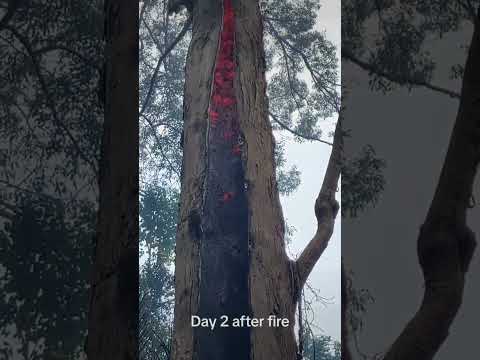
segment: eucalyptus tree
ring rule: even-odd
[[[279,135],[286,132],[291,134],[299,141],[319,141],[325,143],[326,151],[331,144],[330,133],[322,134],[322,120],[334,116],[339,109],[337,69],[338,65],[333,44],[327,41],[324,34],[315,30],[316,15],[319,10],[319,2],[311,1],[293,2],[271,1],[261,3],[262,16],[265,20],[264,40],[266,71],[268,75],[268,93],[270,104],[268,118]],[[168,16],[168,5],[172,11],[178,4],[161,1],[144,2],[140,14],[140,111],[141,139],[140,143],[141,187],[162,187],[171,190],[177,188],[181,175],[182,149],[185,145],[184,116],[182,105],[184,84],[183,68],[186,60],[188,47],[191,43],[193,14],[190,10],[181,11],[174,16]],[[285,170],[284,145],[280,139],[273,149],[276,166],[277,189],[281,193],[290,194],[299,184],[299,171],[294,167]],[[157,341],[159,353],[165,356],[165,347],[162,341]],[[153,257],[164,254],[156,251]],[[180,257],[177,242],[177,259]],[[151,339],[145,343],[156,343]],[[169,323],[165,316],[163,323]],[[216,42],[212,37],[207,41]]]
[[[179,175],[182,184],[176,248],[175,281],[175,313],[172,355],[174,359],[187,358],[194,353],[201,357],[216,358],[251,356],[262,357],[295,358],[297,350],[293,333],[295,306],[302,285],[327,243],[338,207],[335,198],[339,169],[340,129],[335,138],[336,143],[322,192],[316,206],[320,229],[297,263],[289,259],[285,250],[285,227],[279,203],[274,141],[271,128],[286,130],[301,138],[332,143],[329,136],[321,137],[320,120],[336,114],[339,109],[337,66],[334,47],[314,28],[318,4],[314,2],[264,2],[261,9],[256,1],[225,4],[223,13],[221,3],[169,3],[169,10],[179,10],[183,5],[187,9],[175,18],[184,20],[174,35],[151,25],[161,16],[149,16],[148,10],[155,2],[146,2],[139,15],[145,37],[139,46],[145,50],[145,73],[141,73],[141,84],[146,79],[141,97],[140,111],[144,137],[142,150],[160,155],[165,174]],[[194,332],[190,325],[190,315],[198,313],[219,316],[214,312],[225,312],[230,315],[244,313],[266,318],[270,312],[288,318],[291,324],[286,328],[239,330],[233,337],[224,331],[215,331],[212,337],[201,330]],[[185,46],[189,41],[183,99],[183,111],[178,111],[177,90],[165,95],[183,83],[160,81],[172,74],[167,67],[174,66],[173,72],[179,69],[178,62],[168,63],[167,56],[175,51],[175,46]],[[228,58],[235,54],[235,61],[233,86],[221,87],[221,66],[230,66]],[[235,33],[235,51],[223,43],[223,61],[215,56],[221,29],[226,42]],[[220,118],[229,118],[227,128],[215,128],[218,110]],[[265,73],[269,67],[269,100],[273,105],[267,109]],[[183,147],[183,157],[175,157],[179,142]],[[211,102],[208,89],[215,82],[213,98]],[[216,220],[219,216],[229,226],[221,226]],[[200,303],[187,301],[200,296]],[[229,104],[220,105],[220,98],[224,98]],[[206,135],[207,126],[211,130],[208,141]],[[251,40],[247,40],[248,34],[255,34]],[[150,41],[156,48],[146,47]],[[176,122],[169,114],[177,114]],[[303,80],[305,73],[311,83]],[[214,107],[227,106],[229,110]]]

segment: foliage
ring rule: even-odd
[[[184,69],[190,33],[186,34],[167,55],[160,64],[159,59],[162,55],[167,53],[167,49],[180,31],[186,19],[185,13],[175,16],[167,17],[167,0],[153,0],[145,3],[141,13],[140,26],[140,48],[139,52],[140,72],[140,168],[141,179],[144,184],[164,182],[178,186],[181,169],[182,153],[181,146],[181,140],[183,124],[183,101]],[[151,96],[147,98],[149,91]]]
[[[94,223],[95,215],[88,203],[80,203],[74,214],[67,214],[67,210],[59,203],[35,200],[30,197],[17,198],[17,212],[10,222],[5,225],[5,230],[0,233],[1,238],[0,249],[2,254],[9,254],[1,258],[5,273],[2,280],[2,292],[6,295],[2,300],[2,321],[0,321],[0,335],[9,341],[3,345],[11,351],[14,346],[12,337],[21,341],[19,351],[25,359],[35,358],[44,354],[63,354],[67,356],[79,350],[83,344],[81,340],[86,335],[86,326],[85,322],[88,302],[88,286],[85,272],[91,265],[91,247],[93,236],[92,227],[87,225]]]
[[[285,166],[286,162],[285,151],[285,141],[279,140],[281,141],[277,141],[274,152],[276,166],[281,169],[283,169],[277,172],[277,183],[279,192],[284,195],[290,195],[300,184],[300,172],[294,164],[289,170],[283,170]]]
[[[176,190],[162,187],[154,187],[152,186],[142,190],[140,197],[140,242],[144,251],[153,251],[155,248],[158,254],[163,254],[166,256],[163,261],[168,262],[172,261],[172,257],[170,256],[173,252],[174,248],[177,214],[177,206],[179,199],[179,195]]]
[[[448,33],[457,31],[475,22],[479,1],[448,1],[444,0],[434,1],[407,0],[395,1],[367,1],[347,0],[342,2],[342,58],[369,73],[369,85],[371,90],[385,93],[400,87],[410,90],[420,87],[455,98],[459,97],[459,93],[454,89],[445,88],[435,81],[446,64],[440,66],[432,51],[432,45]],[[382,170],[387,164],[376,156],[372,146],[365,146],[360,153],[346,160],[342,170],[342,215],[355,216],[369,205],[374,205],[385,185]],[[463,63],[451,63],[449,69],[451,79],[461,79],[463,72]],[[469,47],[459,43],[458,48],[459,52],[465,51]],[[351,120],[346,118],[345,125]]]
[[[0,137],[5,140],[1,143],[0,192],[0,292],[5,295],[0,300],[0,336],[5,339],[0,345],[1,352],[23,360],[42,358],[74,359],[78,357],[85,339],[89,273],[96,216],[97,171],[102,123],[102,108],[98,90],[101,76],[103,23],[101,4],[97,2],[32,0],[25,2],[0,1]]]
[[[173,277],[171,269],[173,265],[178,196],[176,190],[150,186],[143,191],[140,198],[140,246],[141,250],[140,257],[141,261],[140,272],[140,358],[145,359],[168,359],[170,348],[169,344],[171,335],[170,326],[173,320]]]
[[[312,335],[308,333],[304,340],[305,347],[303,357],[306,360],[341,360],[341,352],[340,343],[334,340],[329,336],[324,335],[316,336]]]
[[[415,87],[422,87],[454,97],[458,97],[458,93],[450,89],[444,88],[434,83],[435,76],[442,71],[430,46],[448,33],[455,32],[475,22],[478,7],[480,3],[478,0],[464,1],[459,0],[451,1],[444,0],[424,2],[419,0],[385,1],[364,1],[350,0],[342,2],[342,46],[344,58],[360,66],[369,72],[371,78],[370,85],[373,90],[388,91],[398,86],[402,86],[411,89]],[[463,71],[463,64],[454,63],[450,65],[452,78],[459,78]],[[458,50],[463,51],[467,48],[464,44],[458,43]]]
[[[362,150],[356,157],[344,160],[342,167],[342,194],[341,198],[342,204],[342,216],[356,217],[358,213],[364,210],[369,206],[374,206],[378,200],[380,193],[384,190],[385,182],[382,171],[385,166],[385,162],[377,158],[373,146],[367,145]]]
[[[268,73],[268,92],[270,112],[275,115],[273,124],[276,129],[290,129],[299,141],[315,138],[320,139],[322,132],[320,126],[322,120],[336,115],[340,108],[338,72],[338,61],[336,55],[335,45],[326,39],[325,34],[315,29],[317,15],[320,10],[320,2],[311,0],[289,1],[270,0],[264,2],[262,7],[265,24],[265,39]]]

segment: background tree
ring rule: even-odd
[[[104,4],[103,16],[105,20],[104,33],[105,46],[104,79],[104,116],[101,147],[101,164],[98,178],[99,194],[99,205],[93,268],[90,284],[91,285],[88,322],[88,337],[85,350],[89,359],[118,359],[133,360],[138,358],[139,345],[138,338],[138,326],[139,306],[138,302],[139,246],[139,207],[138,203],[139,187],[138,160],[138,97],[131,94],[138,93],[138,21],[132,21],[132,15],[138,12],[138,3],[130,1],[107,1]]]

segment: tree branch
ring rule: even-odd
[[[98,173],[96,165],[82,150],[77,140],[68,127],[60,120],[53,100],[50,95],[46,81],[41,71],[40,65],[37,58],[35,56],[35,50],[31,46],[26,38],[16,30],[9,26],[5,26],[22,44],[31,60],[35,74],[38,79],[41,88],[45,96],[47,104],[51,111],[53,119],[58,126],[62,129],[69,139],[82,160],[90,167],[95,175]]]
[[[383,78],[389,81],[399,84],[408,84],[413,86],[422,87],[436,92],[442,94],[447,95],[453,98],[460,98],[460,94],[456,92],[424,81],[420,81],[409,77],[394,75],[388,73],[380,70],[374,65],[362,60],[357,57],[352,53],[346,49],[342,48],[342,59],[345,59],[356,65],[362,69],[369,72],[370,74],[374,74]]]
[[[296,287],[297,292],[301,291],[308,277],[314,266],[326,248],[333,231],[335,219],[339,209],[339,205],[335,198],[340,174],[342,153],[343,149],[343,135],[341,123],[341,113],[336,125],[332,150],[327,168],[320,192],[315,203],[315,213],[317,220],[317,230],[314,236],[304,249],[295,263],[298,283]]]
[[[149,105],[154,89],[157,77],[160,70],[160,66],[165,59],[178,43],[186,34],[192,22],[192,15],[189,15],[181,31],[180,32],[168,47],[167,47],[158,60],[156,67],[152,76],[147,94],[143,103],[140,111],[140,115],[143,115],[146,109]]]
[[[145,18],[142,19],[142,22],[147,30],[148,33],[157,48],[157,50],[161,53],[163,52],[163,48],[158,39],[154,35],[152,30],[145,19]],[[165,30],[168,31],[168,29]]]
[[[282,128],[295,135],[296,136],[303,138],[307,140],[316,141],[332,146],[333,146],[333,143],[326,141],[314,136],[311,136],[299,133],[299,132],[291,128],[284,123],[276,116],[271,112],[269,110],[269,114],[273,121],[280,125]]]
[[[152,129],[153,135],[156,142],[163,157],[169,166],[171,171],[175,174],[180,178],[180,174],[171,162],[169,158],[164,152],[162,144],[160,138],[159,138],[156,130],[157,130],[155,126],[147,116],[143,115],[141,115]]]
[[[325,95],[329,102],[332,107],[338,112],[340,112],[340,105],[337,99],[336,95],[336,91],[326,86],[326,84],[321,82],[324,79],[319,79],[319,75],[317,71],[312,67],[309,60],[303,51],[299,49],[292,44],[281,36],[281,35],[269,21],[267,21],[273,37],[277,39],[279,43],[283,44],[289,48],[300,56],[312,78],[312,79],[318,90]],[[332,85],[337,86],[337,83]]]
[[[287,51],[283,42],[276,36],[274,36],[276,40],[280,47],[283,54],[285,66],[287,74],[287,78],[288,80],[290,93],[292,97],[295,102],[296,106],[299,111],[301,106],[295,96],[296,95],[302,100],[306,100],[298,91],[294,83],[291,75],[289,61],[290,57]],[[269,26],[274,34],[279,36],[277,31],[276,31],[271,23],[267,19],[266,21]],[[292,61],[294,63],[293,58]]]

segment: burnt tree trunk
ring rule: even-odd
[[[325,248],[331,235],[338,207],[335,196],[339,173],[340,135],[338,130],[327,174],[315,206],[318,223],[318,231],[297,262],[291,261],[286,254],[284,238],[284,223],[277,186],[274,159],[274,140],[268,114],[263,43],[263,24],[257,0],[200,0],[188,5],[193,17],[193,32],[187,60],[184,102],[184,149],[180,211],[176,247],[175,287],[176,291],[173,348],[172,360],[244,360],[297,359],[297,347],[294,334],[294,317],[298,295],[309,273]],[[218,327],[222,315],[227,315],[230,319],[244,315],[265,320],[271,315],[289,320],[289,327],[270,327],[266,325],[250,328]],[[214,330],[190,326],[192,315],[218,319]]]
[[[91,284],[91,298],[88,322],[88,338],[86,346],[88,360],[105,360],[109,359],[130,360],[137,360],[138,288],[138,61],[138,24],[132,20],[138,13],[138,2],[125,0],[117,1],[106,0],[105,5],[105,32],[106,42],[105,57],[105,105],[99,185],[100,193],[94,267]]]

